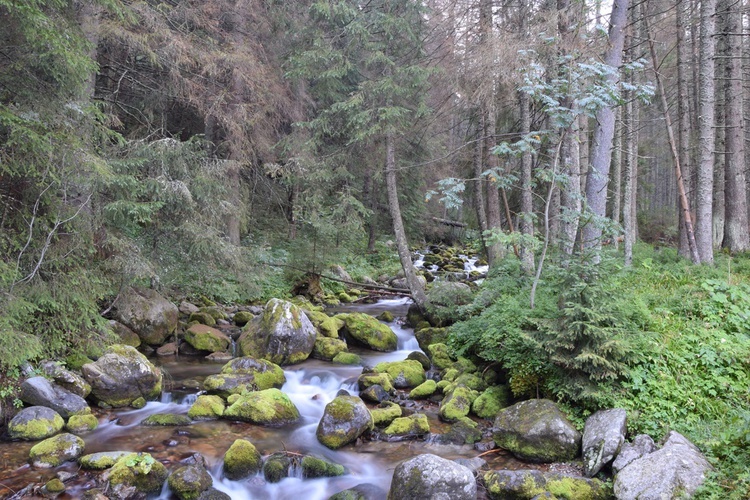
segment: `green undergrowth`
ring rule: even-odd
[[[704,498],[750,498],[750,345],[750,257],[718,255],[715,266],[695,266],[677,257],[675,250],[639,246],[632,267],[626,269],[616,255],[605,257],[597,272],[572,263],[566,268],[548,267],[540,284],[534,311],[529,308],[530,279],[512,261],[497,267],[470,304],[456,312],[468,318],[451,327],[451,346],[461,355],[474,355],[500,368],[507,376],[515,397],[550,397],[562,403],[579,426],[595,410],[617,406],[628,410],[630,436],[644,432],[659,440],[670,430],[677,430],[698,445],[716,468],[699,495]]]

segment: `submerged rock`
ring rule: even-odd
[[[353,442],[360,436],[374,427],[373,418],[365,404],[358,396],[337,396],[334,400],[327,404],[322,417],[317,428],[316,435],[320,443],[331,449],[338,449],[345,445]]]
[[[65,423],[62,417],[55,411],[50,408],[39,406],[32,406],[21,410],[12,418],[7,427],[8,435],[13,439],[17,439],[30,441],[42,440],[54,435],[61,431]]]
[[[403,462],[396,467],[390,489],[388,493],[388,500],[414,499],[435,500],[475,500],[477,496],[477,487],[473,472],[466,467],[455,462],[430,454],[423,454]]]
[[[175,331],[178,322],[179,312],[176,306],[153,290],[128,287],[120,297],[116,304],[116,319],[137,333],[141,340],[148,345],[157,346],[163,344],[169,336]]]
[[[160,395],[162,388],[162,372],[157,368],[142,354],[132,347],[121,345],[109,346],[104,355],[95,362],[86,364],[82,368],[84,378],[92,385],[92,394],[103,406],[116,407],[129,406],[139,399],[148,400],[154,399]]]

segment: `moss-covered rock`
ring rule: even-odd
[[[69,460],[74,460],[83,454],[85,444],[83,440],[77,436],[67,433],[63,433],[41,441],[31,448],[29,455],[32,465],[43,468],[56,467]]]
[[[338,396],[326,406],[323,415],[319,423],[316,433],[319,442],[330,449],[337,449],[356,440],[360,436],[374,427],[373,419],[367,407],[359,397],[353,396]]]
[[[235,325],[242,327],[252,320],[255,316],[251,312],[247,311],[239,311],[234,314],[233,319]]]
[[[207,420],[219,418],[223,415],[225,408],[225,402],[221,397],[214,395],[200,395],[196,400],[188,411],[188,417],[194,420]]]
[[[383,311],[375,318],[380,321],[387,322],[385,323],[390,323],[394,321],[394,317],[392,313],[389,311]]]
[[[66,369],[57,362],[51,361],[40,362],[39,367],[44,375],[52,380],[54,384],[80,397],[85,398],[91,393],[91,387],[82,376],[77,373]]]
[[[425,351],[427,352],[434,367],[439,370],[444,370],[452,366],[454,362],[451,356],[449,347],[443,343],[435,343],[429,345]]]
[[[121,407],[130,405],[139,398],[150,400],[154,399],[161,394],[162,386],[162,372],[133,347],[116,344],[108,347],[104,355],[95,362],[87,364],[82,367],[83,376],[92,388],[92,394],[102,405],[110,407]]]
[[[403,412],[402,408],[396,403],[388,401],[384,401],[370,411],[375,426],[382,427],[387,426],[397,418],[401,417]]]
[[[448,368],[443,372],[442,376],[442,380],[444,380],[448,381],[452,383],[453,382],[457,379],[460,374],[459,370],[458,370],[454,368]]]
[[[448,328],[441,328],[429,327],[429,323],[427,327],[415,330],[415,337],[420,347],[424,352],[428,352],[429,346],[433,344],[446,344],[448,340]]]
[[[58,478],[53,478],[44,485],[43,490],[48,494],[55,496],[59,494],[65,492],[66,488],[63,482]]]
[[[336,356],[338,354],[342,352],[346,352],[348,349],[346,342],[337,338],[322,337],[322,336],[316,339],[312,353],[313,358],[328,361],[333,360]]]
[[[223,467],[224,475],[231,480],[239,480],[256,473],[262,469],[263,464],[261,455],[256,448],[250,441],[243,439],[236,439],[224,455]]]
[[[493,419],[497,416],[498,412],[509,405],[512,397],[509,387],[507,385],[491,386],[483,392],[476,398],[472,404],[471,411],[476,415],[482,418]]]
[[[279,426],[297,421],[300,417],[299,411],[289,397],[278,389],[274,388],[240,395],[239,399],[225,410],[223,417],[252,423],[260,425]]]
[[[65,358],[65,362],[66,366],[73,370],[80,370],[86,364],[95,362],[89,357],[85,354],[81,352],[73,352]]]
[[[186,415],[170,413],[158,413],[149,416],[140,422],[140,425],[147,426],[182,426],[191,424],[191,419]]]
[[[31,441],[43,440],[60,432],[65,424],[63,418],[55,411],[49,408],[41,406],[32,406],[21,410],[12,418],[7,427],[8,435],[13,439],[17,439]]]
[[[390,399],[390,395],[381,386],[376,384],[366,388],[360,392],[360,396],[363,400],[374,403],[378,404],[382,402],[386,401]]]
[[[495,470],[484,473],[482,480],[490,499],[508,499],[529,500],[537,498],[555,498],[561,500],[608,500],[613,498],[610,486],[598,480],[568,476],[552,473],[546,473],[536,470]]]
[[[482,433],[477,423],[467,417],[462,417],[451,425],[448,431],[436,437],[435,442],[441,444],[454,444],[459,445],[470,444],[474,444],[482,439]]]
[[[228,350],[231,344],[231,340],[227,335],[220,331],[204,324],[195,324],[188,328],[183,339],[194,348],[199,351],[218,352],[223,352]]]
[[[446,380],[440,380],[437,384],[436,386],[438,391],[442,392],[444,395],[447,391],[446,390],[450,385],[451,387],[451,382],[450,382]]]
[[[341,352],[335,355],[332,361],[334,363],[348,365],[362,365],[362,360],[360,356],[356,354],[348,352]]]
[[[213,484],[213,480],[210,475],[202,465],[198,464],[192,464],[180,467],[170,474],[167,481],[169,488],[175,496],[182,500],[196,500],[201,498],[202,493],[210,488]]]
[[[207,392],[214,393],[226,398],[233,394],[240,394],[244,392],[269,389],[282,387],[286,381],[283,369],[277,365],[264,359],[257,359],[250,357],[242,357],[233,359],[222,367],[221,373],[207,377],[204,382],[204,388]]]
[[[292,465],[292,459],[285,453],[275,453],[267,458],[263,465],[263,474],[265,479],[270,483],[276,483],[289,476],[289,472]]]
[[[323,336],[330,338],[339,338],[339,330],[343,325],[343,321],[337,319],[319,311],[311,311],[305,310],[304,312],[313,324]]]
[[[190,314],[188,320],[189,323],[195,323],[205,325],[211,327],[216,326],[216,320],[210,313],[201,311],[197,311]]]
[[[383,433],[390,438],[398,438],[402,439],[413,438],[420,438],[430,433],[430,426],[426,415],[420,413],[416,413],[405,417],[399,417],[392,421],[390,425],[383,430]]]
[[[434,380],[428,379],[423,383],[416,387],[410,391],[409,396],[412,399],[424,399],[428,398],[434,394],[437,390],[437,384]]]
[[[346,314],[340,314],[335,317],[345,322],[344,331],[348,337],[370,349],[383,352],[389,352],[397,349],[397,336],[390,328],[373,317],[364,313],[350,313]]]
[[[385,498],[386,492],[377,486],[369,483],[363,483],[351,488],[339,492],[328,498],[328,500],[369,500]]]
[[[424,369],[419,361],[411,360],[405,360],[403,361],[378,363],[374,368],[375,372],[380,373],[388,373],[393,381],[394,388],[411,388],[416,387],[425,382],[426,378]]]
[[[229,319],[227,314],[222,307],[215,304],[213,305],[205,306],[200,308],[199,312],[205,313],[210,315],[216,321]]]
[[[303,477],[308,478],[333,477],[344,475],[345,469],[342,465],[331,462],[324,459],[308,455],[302,458],[301,465]]]
[[[70,432],[75,434],[79,434],[95,430],[98,426],[98,420],[96,416],[91,414],[84,415],[74,415],[69,418],[65,428]]]
[[[446,396],[441,403],[438,414],[441,420],[448,422],[454,422],[458,420],[462,417],[466,417],[470,412],[473,401],[478,397],[478,393],[464,386],[457,386],[450,392]]]
[[[391,393],[395,390],[391,376],[387,373],[366,373],[359,376],[358,381],[358,386],[361,391],[373,385],[380,385],[386,392]]]
[[[116,498],[131,498],[133,488],[136,493],[141,495],[158,494],[167,478],[168,472],[164,465],[147,453],[131,453],[119,459],[107,474],[109,485]]]
[[[467,467],[452,461],[430,454],[422,454],[407,460],[398,465],[394,471],[392,483],[388,495],[388,500],[411,499],[432,499],[473,500],[477,499],[477,487],[473,472]]]
[[[429,370],[432,365],[431,361],[428,356],[424,353],[420,351],[412,351],[407,357],[408,360],[414,360],[420,362],[420,363],[425,371]]]
[[[484,381],[481,376],[474,373],[462,373],[455,379],[454,383],[458,385],[463,385],[473,390],[480,392],[484,391],[487,387]]]
[[[299,308],[290,302],[277,299],[272,299],[266,304],[263,315],[256,318],[246,325],[242,334],[238,340],[239,350],[242,355],[265,359],[280,365],[289,365],[299,363],[308,358],[312,351],[317,335],[317,331],[308,318]]]
[[[110,468],[121,458],[132,453],[128,451],[111,451],[107,452],[100,452],[81,456],[78,460],[79,465],[84,469],[98,470],[102,470]]]
[[[354,301],[355,300],[352,296],[347,293],[342,291],[337,294],[337,297],[341,303],[350,303]]]
[[[177,307],[155,291],[150,289],[135,288],[127,287],[119,297],[115,311],[116,319],[137,333],[141,340],[148,345],[161,345],[176,329],[178,322],[179,312]]]

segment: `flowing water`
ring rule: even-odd
[[[85,453],[121,450],[147,452],[172,469],[180,461],[198,452],[205,457],[216,488],[236,499],[325,499],[337,492],[364,483],[375,485],[387,493],[395,466],[402,460],[423,453],[430,453],[449,458],[473,458],[480,454],[471,445],[435,445],[432,440],[391,442],[365,440],[337,451],[330,450],[318,443],[315,432],[325,407],[341,388],[358,395],[356,380],[363,368],[339,365],[312,359],[285,369],[286,383],[281,389],[293,400],[302,417],[295,425],[273,428],[225,420],[202,421],[179,427],[147,427],[138,425],[142,420],[155,413],[171,413],[186,414],[206,376],[219,372],[223,364],[190,357],[181,356],[152,360],[164,370],[170,388],[159,401],[149,402],[144,408],[109,411],[93,409],[99,418],[99,429],[82,436],[86,443]],[[237,438],[249,439],[264,456],[279,451],[316,455],[343,465],[347,472],[342,477],[318,479],[287,478],[276,484],[267,483],[260,475],[236,482],[222,477],[222,456]],[[73,461],[55,469],[34,469],[27,464],[28,453],[34,442],[1,442],[0,447],[0,498],[10,497],[30,483],[44,484],[61,471],[73,472],[77,477],[66,483],[67,492],[57,498],[80,498],[84,491],[94,487],[100,473],[80,470]],[[390,325],[399,338],[398,350],[390,353],[351,349],[362,357],[365,365],[372,366],[378,362],[403,360],[411,352],[419,348],[412,331],[395,322]],[[375,315],[387,310],[398,317],[406,314],[408,300],[383,300],[375,304],[340,306],[336,311],[357,311]],[[417,409],[429,416],[432,433],[444,433],[448,427],[437,419],[437,404],[427,403]],[[521,465],[504,456],[487,455],[494,468],[516,468]],[[160,498],[171,498],[166,486]]]

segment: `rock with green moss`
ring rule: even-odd
[[[343,291],[337,294],[337,297],[341,303],[350,303],[354,301],[355,300],[352,296],[347,293]]]
[[[405,417],[400,417],[393,420],[382,432],[389,438],[396,439],[414,439],[421,438],[430,433],[430,426],[426,415],[420,413],[416,413]]]
[[[428,398],[434,394],[437,390],[437,384],[434,380],[428,379],[423,383],[416,387],[410,391],[409,396],[412,399],[424,399]]]
[[[206,420],[217,419],[223,415],[225,408],[225,402],[221,397],[214,395],[199,395],[196,400],[188,411],[188,417],[194,420]]]
[[[386,492],[377,486],[369,483],[364,483],[339,492],[328,498],[328,500],[375,500],[385,498]]]
[[[419,351],[412,351],[407,357],[408,360],[414,360],[419,361],[425,371],[429,370],[432,365],[431,361],[427,355],[423,352]]]
[[[199,351],[218,352],[223,352],[228,350],[231,344],[231,339],[225,333],[204,324],[195,324],[187,329],[185,333],[184,340],[194,348]]]
[[[390,323],[394,321],[394,317],[392,313],[389,311],[383,311],[375,318],[379,320],[380,321],[384,321],[382,322]]]
[[[458,420],[462,417],[466,417],[470,412],[473,401],[478,397],[478,393],[464,386],[457,386],[447,394],[441,403],[438,414],[441,420],[448,422],[454,422]]]
[[[397,350],[397,336],[389,327],[368,314],[362,313],[350,313],[346,314],[338,314],[336,318],[343,320],[345,325],[344,328],[345,335],[360,344],[372,350],[383,352],[389,352]]]
[[[430,454],[422,454],[403,462],[396,467],[387,500],[419,499],[477,500],[477,487],[473,472],[467,467],[446,459]]]
[[[411,304],[408,309],[406,319],[406,324],[416,329],[416,328],[420,323],[425,322],[429,326],[423,313],[421,309],[415,304]]]
[[[317,428],[316,435],[320,443],[331,449],[338,449],[345,445],[353,442],[364,433],[372,430],[374,425],[372,416],[366,405],[358,396],[338,396],[327,405]]]
[[[266,359],[278,365],[288,365],[300,363],[308,358],[313,349],[317,335],[317,331],[308,318],[299,308],[290,302],[277,299],[272,299],[266,304],[263,315],[256,318],[247,324],[238,340],[239,349],[242,356],[249,356]]]
[[[343,326],[343,322],[320,311],[311,311],[305,310],[304,312],[313,325],[316,327],[322,336],[330,338],[339,338],[339,329]]]
[[[51,361],[40,362],[39,367],[44,375],[52,380],[55,385],[83,398],[85,398],[91,393],[91,387],[82,376],[72,371],[66,369],[57,362]]]
[[[109,407],[121,407],[130,405],[139,398],[150,400],[157,398],[161,394],[162,386],[162,372],[133,347],[116,344],[108,347],[104,355],[95,362],[84,365],[82,369],[83,375],[92,388],[92,395],[101,403]]]
[[[475,391],[481,392],[485,390],[487,386],[481,376],[475,373],[468,373],[464,372],[457,377],[454,382],[458,385],[464,385]]]
[[[132,453],[128,451],[111,451],[107,452],[100,452],[81,456],[78,460],[79,465],[84,469],[97,470],[102,470],[110,468],[121,458]]]
[[[334,363],[348,365],[362,365],[362,360],[360,356],[356,354],[348,352],[341,352],[335,355],[332,361]]]
[[[190,464],[178,468],[169,475],[167,482],[171,492],[181,500],[196,500],[201,498],[202,493],[208,490],[213,485],[213,480],[210,475],[201,464]]]
[[[536,470],[493,470],[485,473],[482,479],[488,495],[492,499],[530,500],[536,498],[556,498],[560,500],[608,500],[613,498],[611,487],[601,481],[583,478],[543,472]]]
[[[449,347],[443,343],[435,343],[429,345],[425,351],[428,355],[434,367],[439,370],[444,370],[450,368],[454,362],[451,356]]]
[[[366,388],[360,392],[360,396],[363,400],[377,404],[381,403],[390,399],[390,395],[380,385],[376,384]]]
[[[497,446],[508,450],[520,459],[535,462],[551,462],[572,460],[577,457],[581,444],[581,435],[562,413],[554,402],[544,399],[533,399],[518,403],[500,411],[495,419],[493,436]]]
[[[31,448],[29,455],[31,463],[36,467],[47,468],[56,467],[69,460],[74,460],[83,454],[85,444],[83,440],[79,437],[69,433],[63,433],[41,441]]]
[[[264,359],[257,359],[250,357],[242,357],[233,359],[224,365],[220,373],[207,377],[204,382],[204,388],[207,392],[214,393],[226,398],[233,394],[240,394],[244,392],[269,389],[282,387],[286,381],[283,369],[277,365]]]
[[[446,380],[440,380],[437,384],[436,386],[438,391],[442,392],[444,394],[449,391],[446,390],[451,386],[451,382],[450,382]]]
[[[247,311],[239,311],[234,314],[233,318],[234,324],[241,327],[246,325],[249,322],[255,317],[251,312]]]
[[[302,458],[301,465],[303,478],[309,478],[334,477],[344,475],[345,469],[342,465],[331,462],[324,459],[308,455]]]
[[[387,426],[396,419],[402,416],[403,411],[401,407],[396,403],[388,401],[384,401],[370,411],[375,426],[382,427]]]
[[[470,444],[474,444],[482,439],[482,433],[477,423],[466,417],[462,417],[451,425],[448,431],[436,437],[435,442],[438,444],[454,444],[459,445]]]
[[[217,305],[212,305],[210,306],[205,306],[200,308],[199,311],[200,312],[210,315],[215,321],[224,320],[228,319],[227,313],[223,309],[223,308]]]
[[[95,362],[89,357],[85,353],[79,352],[73,352],[65,358],[65,363],[67,367],[73,370],[80,370],[86,364]]]
[[[328,294],[323,297],[322,302],[327,306],[336,306],[340,304],[340,302],[336,296],[331,294]]]
[[[337,338],[321,337],[316,338],[312,354],[313,358],[327,361],[331,361],[338,354],[342,352],[346,352],[348,348],[346,342]]]
[[[201,311],[197,311],[190,314],[188,320],[189,323],[195,323],[205,325],[211,327],[216,326],[216,320],[210,313]]]
[[[98,420],[96,416],[92,414],[88,414],[84,415],[74,415],[69,418],[65,428],[71,433],[78,434],[89,432],[95,430],[98,426]]]
[[[186,415],[170,413],[157,413],[149,416],[140,422],[140,425],[147,426],[182,426],[191,424],[191,419]]]
[[[453,382],[457,379],[460,374],[460,373],[457,369],[453,368],[448,368],[443,372],[442,376],[442,380]]]
[[[50,408],[57,412],[64,418],[68,418],[72,415],[90,413],[90,409],[85,399],[79,395],[72,392],[54,383],[42,376],[33,376],[21,382],[19,398],[25,403],[34,406],[42,406]]]
[[[120,458],[105,476],[108,480],[110,492],[110,498],[139,498],[160,493],[169,473],[165,466],[148,453],[131,453]]]
[[[56,434],[61,431],[65,423],[62,417],[55,411],[49,408],[41,406],[32,406],[21,410],[14,416],[8,424],[7,431],[10,438],[29,441],[36,441],[45,439]]]
[[[286,453],[278,452],[269,456],[265,461],[263,465],[263,474],[265,479],[270,483],[276,483],[289,476],[290,469],[292,465],[292,460]]]
[[[378,385],[382,387],[387,393],[391,393],[395,390],[391,376],[387,373],[366,373],[359,376],[358,381],[358,386],[360,390],[364,390],[371,386]]]
[[[411,388],[416,387],[425,382],[426,378],[424,369],[419,361],[409,359],[402,361],[378,363],[374,368],[375,372],[380,373],[388,373],[393,381],[394,388]]]
[[[493,419],[497,416],[498,412],[509,405],[512,399],[512,395],[507,385],[499,385],[490,387],[481,393],[474,401],[471,407],[471,411],[480,418]]]
[[[420,347],[424,352],[428,352],[429,346],[433,344],[445,344],[448,340],[448,328],[437,328],[428,326],[428,327],[415,330],[415,337]]]
[[[146,344],[155,346],[162,345],[166,340],[176,329],[178,322],[179,312],[176,306],[153,290],[149,289],[127,287],[119,297],[116,306],[115,313],[116,319],[137,333],[141,340]]]
[[[260,391],[243,394],[230,406],[224,412],[223,418],[248,422],[260,425],[279,426],[297,421],[300,417],[299,411],[289,397],[278,389],[273,388]]]
[[[46,493],[54,497],[55,496],[62,493],[67,489],[63,482],[58,478],[53,478],[44,485],[43,490]]]
[[[262,457],[256,448],[250,441],[243,439],[236,439],[224,455],[223,466],[224,475],[231,480],[238,480],[243,479],[260,471],[263,465]]]

